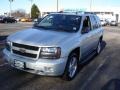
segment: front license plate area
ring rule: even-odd
[[[17,68],[24,68],[25,63],[17,60],[14,60],[14,66]]]

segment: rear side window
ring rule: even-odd
[[[95,16],[95,17],[97,21],[98,28],[101,27],[101,22],[98,16]]]
[[[94,30],[95,29],[99,29],[97,28],[101,27],[100,19],[96,16],[91,16],[92,29]]]

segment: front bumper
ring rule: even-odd
[[[58,76],[63,74],[64,72],[67,60],[67,57],[61,58],[56,60],[52,60],[44,59],[33,60],[29,58],[22,57],[17,55],[12,54],[8,51],[5,49],[3,51],[4,55],[4,59],[8,62],[9,66],[10,64],[11,66],[24,71],[40,75],[53,76]],[[25,66],[24,68],[19,68],[14,65],[15,60],[16,61],[24,62]]]
[[[117,23],[112,23],[109,25],[113,26],[117,26]]]

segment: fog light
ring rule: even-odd
[[[51,67],[44,67],[45,72],[53,72],[53,68]]]

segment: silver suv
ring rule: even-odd
[[[5,59],[11,66],[24,71],[41,75],[56,76],[60,76],[62,75],[64,79],[68,80],[72,80],[76,75],[78,70],[78,65],[87,61],[87,59],[86,59],[92,52],[96,52],[98,55],[101,51],[101,44],[103,36],[103,30],[101,26],[99,18],[96,15],[92,14],[83,14],[57,13],[53,13],[55,14],[50,14],[45,17],[34,25],[32,28],[26,30],[20,31],[16,33],[11,35],[7,38],[6,47],[4,50]]]

